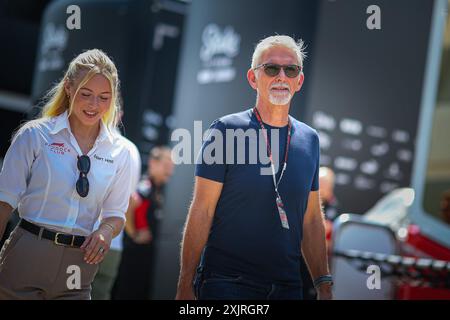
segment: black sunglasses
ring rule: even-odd
[[[90,165],[91,165],[89,156],[83,155],[82,156],[78,156],[77,166],[80,173],[79,177],[76,183],[76,189],[78,194],[83,198],[87,196],[89,192],[89,182],[87,178],[87,175],[90,169]]]
[[[258,66],[254,68],[254,70],[259,69],[257,68],[263,67],[265,72],[267,76],[273,77],[277,76],[280,72],[281,68],[283,68],[285,75],[290,78],[294,78],[298,76],[300,73],[302,69],[302,67],[297,65],[282,65],[270,63],[266,63]]]

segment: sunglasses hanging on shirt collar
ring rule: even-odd
[[[83,156],[78,156],[77,165],[77,167],[80,172],[79,177],[76,183],[76,190],[79,195],[84,198],[88,195],[89,191],[89,182],[87,178],[87,175],[90,169],[91,162],[89,157],[85,155],[81,155]]]

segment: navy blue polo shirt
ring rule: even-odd
[[[266,162],[267,158],[259,156],[254,157],[255,150],[267,153],[265,137],[256,133],[245,138],[245,163],[242,163],[242,153],[237,138],[226,134],[238,130],[259,132],[261,126],[251,110],[228,115],[214,121],[210,127],[211,133],[204,143],[197,159],[195,175],[223,183],[223,188],[216,209],[207,243],[202,256],[202,265],[208,270],[232,275],[241,274],[257,280],[283,284],[301,284],[300,265],[303,218],[307,207],[309,192],[318,190],[319,155],[320,151],[317,132],[305,124],[291,117],[292,133],[286,170],[278,188],[286,211],[290,229],[282,228],[276,204],[276,195],[271,174],[261,174],[261,169],[270,173],[270,164]],[[274,130],[278,130],[279,150],[277,179],[279,177],[284,158],[288,126],[277,128],[265,124],[270,142]],[[223,140],[222,155],[218,146],[221,139]],[[211,157],[204,161],[209,155],[215,156],[215,163],[211,163]],[[223,138],[218,138],[217,132],[222,132]]]

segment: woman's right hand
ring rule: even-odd
[[[80,248],[85,251],[84,259],[86,263],[91,264],[97,264],[103,261],[106,254],[109,250],[110,246],[113,236],[113,231],[108,227],[101,224],[99,228],[87,237],[85,241]]]

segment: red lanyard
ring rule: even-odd
[[[276,179],[276,175],[272,157],[272,154],[269,140],[267,135],[266,130],[259,112],[255,106],[252,111],[255,115],[263,131],[269,156],[269,158],[271,162],[272,172],[275,190],[277,194],[277,196],[279,196],[278,191],[278,186],[282,178],[287,165],[288,155],[290,143],[291,135],[291,122],[289,118],[288,119],[288,129],[286,146],[284,162],[281,174],[279,179],[277,183]]]
[[[284,205],[280,195],[278,191],[278,186],[282,178],[287,166],[288,155],[290,143],[291,133],[291,122],[288,117],[288,129],[285,156],[283,167],[278,182],[276,180],[276,175],[272,155],[270,144],[262,119],[256,107],[254,107],[253,111],[263,131],[266,142],[267,148],[269,154],[269,158],[271,162],[272,176],[276,194],[276,203],[282,227],[289,230],[289,225],[287,215],[284,209]]]

